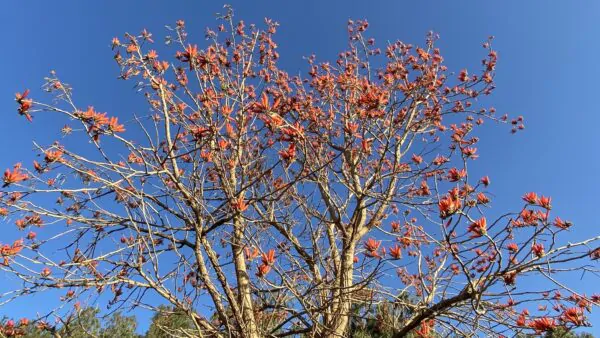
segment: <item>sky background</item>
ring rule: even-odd
[[[490,189],[495,195],[494,209],[500,211],[518,209],[523,192],[534,191],[553,197],[553,213],[574,222],[575,226],[569,236],[573,240],[600,235],[596,205],[599,201],[600,140],[598,102],[600,10],[600,1],[321,1],[232,1],[237,18],[249,23],[262,24],[264,16],[281,23],[277,36],[281,58],[280,66],[292,74],[307,70],[301,57],[316,54],[319,60],[332,60],[346,45],[346,23],[349,18],[358,19],[366,18],[370,24],[370,34],[383,48],[386,41],[400,40],[413,44],[423,44],[426,33],[431,30],[440,34],[439,47],[450,69],[457,71],[463,68],[479,69],[479,63],[484,54],[481,44],[490,34],[496,37],[493,44],[500,54],[496,80],[498,87],[490,100],[499,112],[525,116],[526,131],[513,136],[502,126],[484,127],[478,147],[481,156],[469,167],[477,174],[488,174],[493,182]],[[54,140],[64,122],[40,117],[31,124],[17,115],[14,94],[31,87],[33,96],[46,98],[39,89],[50,70],[56,70],[60,78],[74,87],[75,101],[83,108],[93,104],[99,111],[122,117],[146,110],[143,98],[135,94],[131,82],[117,81],[118,71],[110,47],[111,38],[127,32],[138,34],[144,27],[152,32],[156,41],[161,42],[168,33],[163,25],[173,25],[177,19],[184,19],[191,39],[202,46],[205,26],[215,27],[215,12],[222,12],[223,2],[217,1],[7,1],[0,4],[0,29],[2,78],[0,85],[0,166],[2,170],[19,161],[32,163],[32,138],[43,144]],[[27,302],[18,302],[0,309],[0,315],[29,316],[35,314],[35,308]],[[17,234],[13,222],[4,224],[0,242],[12,242]],[[597,278],[581,286],[589,294],[600,292]],[[0,276],[0,292],[11,288],[11,280]],[[140,318],[140,330],[144,331],[148,324],[143,314]],[[597,311],[590,319],[600,325],[600,315]],[[600,337],[600,327],[588,330]],[[582,284],[580,280],[572,279],[572,285]]]

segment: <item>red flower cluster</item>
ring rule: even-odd
[[[389,249],[389,253],[392,258],[395,259],[400,259],[402,256],[401,248],[396,244],[395,246]]]
[[[574,308],[569,308],[565,310],[561,316],[561,321],[565,323],[570,323],[576,326],[581,326],[585,325],[585,317],[582,309],[580,308],[572,307]]]
[[[482,236],[486,234],[487,232],[487,221],[485,217],[483,217],[470,224],[469,228],[468,226],[468,230],[471,234],[470,238],[477,238]]]
[[[560,217],[556,217],[554,221],[554,225],[559,228],[563,229],[567,229],[571,227],[572,225],[573,224],[569,221],[563,221]]]
[[[538,205],[548,210],[552,209],[551,204],[551,197],[548,197],[544,196],[538,197],[536,193],[534,192],[529,192],[523,196],[523,200],[530,204],[534,205]]]
[[[23,248],[23,241],[21,240],[16,240],[12,245],[6,244],[0,247],[0,255],[6,258],[6,257],[10,257],[18,254]]]
[[[45,152],[45,162],[48,163],[58,162],[62,161],[62,159],[63,151],[59,150],[49,150]]]
[[[413,153],[411,160],[412,158],[412,161],[416,164],[420,164],[424,161],[423,160],[422,156],[421,156],[414,154]]]
[[[231,202],[231,206],[235,211],[240,212],[244,212],[246,209],[247,211],[248,206],[246,202],[243,197],[244,196],[239,196],[239,197]]]
[[[100,134],[108,132],[111,133],[115,133],[124,132],[125,130],[124,126],[118,123],[118,118],[114,117],[109,118],[106,113],[100,113],[95,111],[93,107],[89,106],[87,111],[83,112],[80,111],[75,113],[75,116],[80,118],[80,119],[88,124],[87,131],[93,136],[95,140],[98,140]]]
[[[18,183],[25,180],[29,179],[29,176],[21,171],[21,164],[19,163],[14,166],[14,167],[12,171],[8,169],[4,172],[4,177],[3,179],[4,183],[3,187],[7,187],[11,184]]]
[[[27,99],[28,93],[29,95],[29,90],[27,89],[22,93],[18,93],[15,95],[15,99],[19,105],[18,112],[21,115],[25,116],[28,121],[32,122],[32,118],[29,112],[29,111],[32,106],[32,101],[31,99]]]
[[[528,323],[528,326],[536,331],[537,335],[538,334],[552,330],[556,328],[557,324],[555,320],[547,317],[542,317],[544,318],[539,318],[535,319]]]
[[[381,244],[381,241],[378,241],[373,238],[369,238],[368,240],[364,242],[364,247],[366,251],[366,255],[370,257],[380,258],[381,257],[378,252],[379,248]]]
[[[28,330],[29,320],[26,318],[21,318],[18,323],[15,323],[14,320],[8,320],[2,324],[0,324],[0,335],[3,337],[21,337],[25,336]]]
[[[285,163],[289,165],[289,164],[295,160],[296,156],[296,147],[295,143],[290,143],[287,149],[279,151],[279,154]]]
[[[539,257],[543,257],[545,253],[544,245],[541,243],[537,243],[532,245],[532,250],[535,255],[539,258]]]
[[[540,221],[547,221],[547,213],[542,212],[539,210],[536,211],[527,209],[523,209],[520,213],[518,219],[512,221],[512,225],[516,227],[534,226]]]
[[[456,168],[451,168],[448,172],[448,178],[450,182],[454,182],[458,181],[466,176],[466,171],[464,168],[460,170],[459,170]]]
[[[271,270],[271,266],[275,263],[275,251],[272,249],[267,252],[268,253],[263,253],[261,256],[262,264],[258,266],[258,270],[257,275],[259,277],[264,277]]]
[[[458,189],[454,188],[454,189],[450,191],[448,195],[444,196],[438,203],[440,214],[440,218],[444,219],[457,212],[461,208],[462,204],[459,197]]]
[[[248,247],[246,247],[245,250],[245,256],[247,260],[251,261],[255,259],[259,256],[260,253],[258,249],[256,248],[251,249]]]
[[[513,252],[517,252],[519,249],[518,245],[515,243],[509,243],[506,248],[510,251]]]
[[[480,204],[486,204],[490,202],[490,199],[485,194],[480,192],[477,196],[477,202]]]
[[[46,267],[41,271],[40,275],[43,277],[49,277],[51,274],[51,270],[47,267]]]

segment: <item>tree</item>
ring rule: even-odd
[[[138,338],[141,336],[136,333],[137,323],[137,319],[133,316],[125,316],[120,312],[115,312],[107,319],[103,328],[100,336],[103,338],[119,337],[126,338]]]
[[[593,338],[595,337],[591,334],[583,332],[579,333],[573,332],[564,328],[558,328],[550,330],[543,335],[543,337],[548,338]],[[516,336],[519,337],[533,337],[535,336],[530,334],[522,335],[524,334]],[[539,335],[535,335],[538,336],[539,338]]]
[[[563,328],[558,328],[556,329],[551,331],[545,334],[545,338],[593,338],[594,336],[588,333],[583,332],[581,333],[574,333]]]
[[[77,306],[77,310],[69,316],[65,318],[57,318],[57,324],[53,325],[44,321],[32,322],[25,318],[19,320],[17,324],[12,320],[6,318],[2,320],[4,330],[0,332],[0,337],[10,337],[15,336],[27,338],[48,338],[55,337],[88,338],[92,337],[109,338],[113,337],[136,338],[140,337],[135,332],[137,326],[137,322],[135,316],[124,316],[119,312],[114,312],[109,316],[103,318],[99,317],[99,308],[87,307],[82,309]]]
[[[154,316],[149,329],[146,334],[146,338],[165,338],[177,336],[186,336],[185,332],[192,336],[195,329],[193,321],[186,313],[179,309],[171,308],[163,306],[160,306]]]
[[[186,316],[196,336],[239,337],[279,336],[346,337],[357,306],[390,302],[406,309],[407,317],[400,321],[392,337],[448,333],[485,335],[541,332],[588,325],[586,314],[599,300],[599,295],[585,296],[560,279],[571,272],[596,271],[593,260],[600,257],[599,236],[567,244],[562,238],[573,224],[551,214],[551,197],[528,192],[514,212],[497,213],[491,209],[490,178],[472,177],[466,168],[477,158],[478,126],[487,122],[510,125],[514,133],[524,128],[522,116],[511,119],[482,104],[493,91],[497,54],[487,40],[481,71],[450,73],[431,33],[422,48],[395,41],[381,51],[367,35],[367,21],[348,21],[349,46],[332,64],[309,56],[307,77],[288,74],[277,66],[276,22],[266,19],[264,29],[235,20],[229,7],[217,30],[207,30],[204,50],[188,39],[183,20],[170,29],[165,53],[175,53],[175,60],[160,59],[151,33],[128,34],[112,43],[122,80],[133,80],[148,102],[148,114],[119,118],[75,103],[72,88],[52,73],[43,88],[56,99],[47,103],[30,97],[30,91],[17,94],[18,113],[34,123],[43,122],[47,114],[65,117],[63,141],[37,147],[42,159],[30,166],[17,164],[4,172],[0,212],[28,234],[3,246],[3,270],[23,280],[22,295],[53,289],[67,289],[66,303],[94,293],[110,294],[109,306],[144,306],[157,309],[156,296],[167,302],[177,317]],[[73,145],[87,144],[88,151],[75,151]],[[47,227],[43,237],[36,234],[37,227]],[[410,302],[402,298],[398,294],[410,294]]]
[[[88,307],[74,313],[72,316],[65,319],[60,319],[62,326],[59,332],[60,336],[78,338],[82,338],[97,337],[101,335],[101,325],[100,321],[97,317],[99,310],[98,308]]]
[[[354,304],[350,322],[350,327],[348,331],[349,336],[353,338],[364,338],[369,337],[376,338],[390,338],[403,327],[413,314],[413,306],[408,306],[405,304],[416,304],[417,300],[412,298],[406,293],[400,293],[394,300],[390,301],[386,300],[375,303],[371,302]],[[413,330],[405,336],[412,338],[418,337],[417,330]]]

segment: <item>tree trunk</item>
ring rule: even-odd
[[[254,315],[249,276],[247,270],[246,261],[244,255],[242,242],[243,234],[243,222],[239,216],[236,216],[234,220],[234,234],[232,243],[232,247],[234,258],[234,262],[238,286],[238,303],[242,310],[243,320],[242,327],[244,331],[242,336],[246,338],[259,338],[259,334]]]
[[[324,337],[330,338],[339,337],[346,337],[349,323],[349,318],[352,302],[351,294],[353,290],[353,270],[355,250],[355,243],[350,243],[345,249],[343,253],[340,270],[338,278],[338,288],[334,294],[335,296],[332,316],[328,326],[330,329],[325,333]]]

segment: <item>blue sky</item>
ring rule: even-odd
[[[380,43],[399,39],[412,44],[423,44],[426,33],[431,30],[440,34],[439,46],[450,69],[478,68],[483,52],[480,44],[490,35],[495,35],[494,46],[499,52],[496,91],[490,100],[499,112],[525,116],[526,131],[512,137],[504,127],[485,128],[479,146],[480,157],[470,168],[477,173],[490,175],[495,196],[494,208],[499,211],[519,208],[522,193],[532,190],[552,196],[555,214],[572,221],[576,226],[570,235],[573,240],[599,235],[600,228],[595,206],[600,185],[600,135],[597,131],[600,120],[597,101],[600,46],[598,42],[600,1],[314,1],[232,1],[237,17],[249,23],[262,23],[264,16],[279,21],[278,41],[282,67],[292,73],[307,71],[302,57],[315,53],[320,60],[331,59],[345,47],[345,23],[349,18],[370,20],[370,35]],[[112,58],[110,39],[126,32],[137,33],[146,27],[159,42],[168,33],[163,25],[172,24],[178,19],[185,20],[191,37],[201,44],[205,27],[215,25],[214,13],[222,11],[223,2],[217,1],[23,1],[2,2],[0,13],[0,36],[3,46],[0,58],[3,79],[0,83],[0,168],[11,167],[15,162],[32,160],[32,137],[42,143],[52,141],[62,124],[48,119],[30,125],[17,115],[13,94],[30,87],[35,95],[50,70],[56,70],[63,81],[74,86],[76,102],[83,107],[91,105],[112,115],[125,116],[145,108],[142,98],[135,95],[131,82],[117,81],[118,69]],[[20,303],[0,310],[0,314],[32,313]],[[593,284],[582,286],[588,294],[599,291]],[[6,224],[8,236],[13,239],[13,224]],[[591,321],[600,322],[600,315],[596,312]]]

